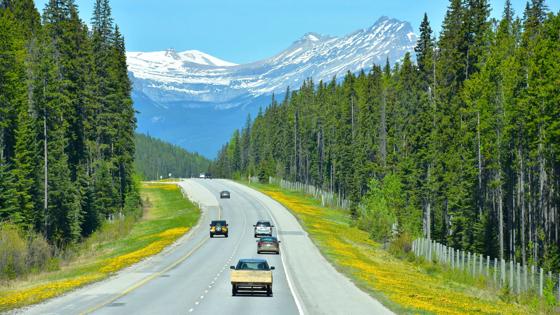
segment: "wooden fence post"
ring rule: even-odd
[[[534,289],[536,288],[535,281],[535,266],[533,265],[531,265],[531,288]]]
[[[470,268],[471,262],[471,252],[466,252],[467,256],[467,264],[465,266],[465,270],[468,272],[466,273],[470,273],[469,266]]]
[[[501,265],[500,274],[500,278],[501,286],[505,284],[506,279],[505,276],[506,278],[505,270],[506,272],[505,260],[503,259],[501,259]]]
[[[490,260],[490,256],[487,255],[486,262],[486,276],[489,277],[490,275],[489,271],[490,269],[489,270]]]
[[[543,290],[544,272],[543,268],[540,268],[539,279],[539,296],[543,297]]]
[[[521,263],[517,262],[517,271],[516,275],[517,285],[517,293],[520,294],[521,292],[521,278],[520,273],[521,267],[520,269],[520,264]]]
[[[528,281],[528,274],[527,265],[523,265],[523,273],[524,281],[523,279],[524,285],[523,289],[525,293],[529,289],[528,286],[529,286]]]
[[[513,294],[514,291],[514,266],[513,261],[510,261],[510,289]]]
[[[497,284],[497,275],[498,269],[497,258],[494,258],[494,264],[493,279],[495,284]]]
[[[455,262],[454,249],[450,247],[449,250],[449,263],[451,267],[451,269],[454,269],[455,267]]]
[[[428,239],[428,246],[429,244],[428,248],[427,259],[429,261],[431,261],[432,247],[431,241],[432,240]]]

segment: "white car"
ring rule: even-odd
[[[204,179],[206,177],[204,173],[200,173],[199,177],[200,179]]]
[[[259,220],[254,226],[254,237],[268,236],[272,236],[272,229],[274,226],[268,221]]]

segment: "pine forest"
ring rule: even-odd
[[[267,181],[269,176],[310,184],[335,192],[352,201],[352,213],[358,226],[368,231],[374,239],[383,240],[391,236],[393,225],[400,235],[424,236],[457,248],[528,264],[535,264],[558,273],[560,269],[559,231],[560,183],[560,14],[549,12],[544,0],[531,0],[521,14],[515,14],[508,0],[499,20],[491,19],[488,0],[451,0],[437,39],[425,14],[414,55],[410,54],[394,65],[376,66],[357,74],[350,73],[329,82],[307,82],[297,91],[288,91],[284,100],[272,100],[270,105],[231,137],[212,166],[213,172],[224,177],[256,176]]]
[[[61,247],[77,242],[100,227],[103,221],[138,210],[139,199],[134,177],[134,156],[135,152],[134,133],[136,122],[131,97],[131,84],[128,77],[125,52],[124,38],[113,21],[108,0],[96,0],[90,28],[79,17],[75,0],[49,0],[41,15],[36,9],[33,0],[0,0],[0,222],[9,222],[25,231],[41,234],[52,244]]]
[[[189,152],[182,148],[152,137],[148,135],[136,134],[136,148],[135,161],[136,169],[143,179],[150,180],[154,180],[171,177],[178,178],[185,178],[197,176],[201,173],[206,173],[210,164],[209,160],[198,154]]]

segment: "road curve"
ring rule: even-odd
[[[199,204],[203,212],[199,224],[174,244],[157,255],[120,272],[111,278],[79,289],[68,294],[16,312],[30,314],[211,314],[387,314],[391,312],[378,302],[360,290],[351,282],[335,270],[322,256],[294,217],[282,206],[265,195],[229,180],[208,180],[190,179],[178,183],[190,199]],[[274,272],[273,297],[262,295],[231,296],[231,286],[229,282],[229,265],[235,264],[239,258],[264,258],[277,268]],[[280,255],[256,255],[256,244],[252,234],[252,226],[258,219],[269,219],[275,223],[278,236],[282,241]],[[227,220],[230,228],[230,238],[209,238],[208,225],[211,220],[220,218]],[[230,190],[232,199],[218,199],[220,190]]]

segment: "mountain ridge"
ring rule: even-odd
[[[215,110],[214,117],[200,117],[210,122],[221,119],[219,111],[235,109],[240,113],[236,116],[227,114],[231,119],[222,123],[229,124],[231,130],[241,127],[248,114],[255,115],[260,107],[267,107],[271,94],[283,94],[289,86],[291,90],[297,90],[306,79],[311,78],[316,82],[332,80],[334,76],[339,78],[348,71],[355,73],[363,69],[368,70],[375,64],[383,64],[388,60],[392,63],[399,62],[406,52],[411,52],[416,44],[416,37],[409,22],[382,16],[370,27],[357,30],[347,35],[338,37],[309,32],[293,42],[289,47],[268,58],[244,64],[236,64],[196,50],[178,52],[172,49],[155,52],[126,52],[130,76],[134,86],[133,95],[137,108],[141,112],[138,116],[138,129],[183,146],[192,151],[198,151],[208,156],[215,155],[221,144],[225,143],[230,132],[224,135],[214,135],[218,144],[207,147],[168,133],[164,134],[159,131],[170,121],[174,121],[178,132],[187,131],[192,136],[197,137],[206,136],[210,130],[206,130],[203,125],[194,130],[188,126],[180,126],[178,116],[189,115],[189,110],[205,108]]]

